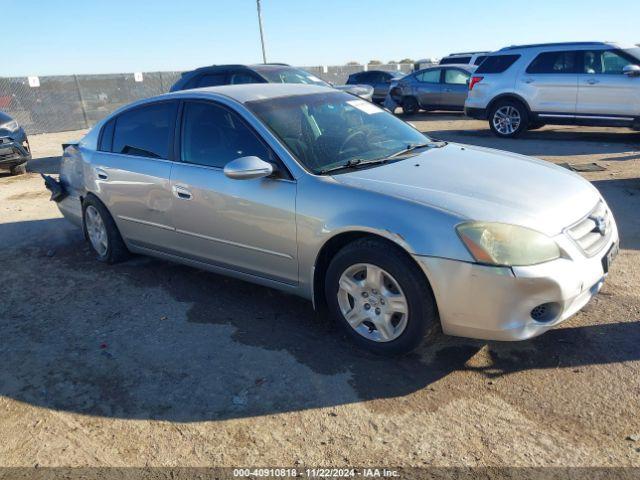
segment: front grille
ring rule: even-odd
[[[572,226],[567,229],[567,233],[583,252],[583,253],[589,257],[596,255],[608,242],[612,233],[612,218],[611,213],[603,201],[599,201],[595,208],[584,218]]]

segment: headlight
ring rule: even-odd
[[[523,266],[537,264],[556,259],[560,257],[560,250],[556,242],[544,234],[527,228],[509,224],[476,222],[460,224],[456,228],[461,239],[475,260],[481,263],[504,266]]]
[[[13,120],[10,121],[1,125],[0,126],[0,130],[6,130],[12,132],[13,132],[19,129],[19,125],[17,121]]]

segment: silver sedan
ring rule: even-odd
[[[540,334],[577,312],[601,287],[617,249],[618,233],[611,211],[596,189],[578,175],[540,160],[494,150],[435,141],[371,103],[325,87],[301,85],[251,84],[183,91],[144,100],[125,107],[98,123],[80,142],[64,151],[57,200],[62,214],[82,227],[99,260],[110,263],[125,259],[130,252],[164,258],[290,292],[312,300],[316,309],[330,313],[357,343],[378,353],[395,354],[410,351],[442,330],[448,334],[488,339],[521,340]]]
[[[415,114],[421,109],[428,111],[440,110],[451,111],[463,111],[468,92],[469,79],[477,67],[464,64],[460,65],[452,64],[452,65],[424,68],[404,77],[390,86],[389,94],[385,100],[385,106],[389,106],[388,102],[392,101],[397,105],[401,106],[405,114]]]

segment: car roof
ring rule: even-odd
[[[543,43],[534,44],[514,45],[502,48],[497,52],[502,52],[507,51],[523,49],[549,48],[562,47],[607,47],[620,48],[620,45],[612,42],[592,41],[578,41],[576,42],[565,42]]]
[[[415,72],[422,71],[438,69],[453,68],[457,68],[472,72],[478,67],[476,65],[472,65],[465,63],[457,64],[453,63],[451,64],[443,64],[426,67]]]
[[[252,84],[243,84],[229,85],[183,90],[165,95],[165,97],[174,97],[187,96],[194,93],[203,94],[222,95],[233,99],[241,103],[280,97],[290,96],[305,95],[319,93],[337,92],[337,90],[324,86],[304,84],[280,83],[256,83]]]
[[[279,71],[288,69],[292,69],[299,70],[297,67],[293,67],[289,65],[285,64],[279,64],[257,64],[246,66],[247,68],[252,69],[259,72],[262,71]]]
[[[464,52],[452,53],[448,55],[444,58],[450,57],[459,56],[469,56],[485,54],[491,53],[488,51],[474,51],[472,52]]]

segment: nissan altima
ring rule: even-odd
[[[287,291],[312,300],[314,307],[334,317],[356,343],[384,355],[403,353],[431,340],[441,328],[447,334],[485,339],[520,340],[539,335],[580,310],[600,290],[618,248],[618,229],[607,203],[590,183],[568,170],[537,159],[489,149],[437,141],[371,103],[322,86],[283,84],[246,84],[182,91],[135,102],[99,122],[81,141],[65,149],[56,199],[63,215],[80,226],[99,260],[112,263],[125,259],[130,252],[155,256]]]

